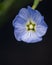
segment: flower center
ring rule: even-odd
[[[27,31],[36,31],[36,24],[35,23],[30,21],[31,22],[27,22],[26,27]]]
[[[31,23],[29,26],[30,29],[33,29],[33,25]]]

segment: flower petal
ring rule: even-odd
[[[29,43],[33,43],[38,42],[42,40],[42,38],[39,38],[35,33],[31,32],[29,32],[25,33],[22,37],[22,40],[25,42]]]
[[[38,24],[39,23],[40,23],[43,17],[40,13],[39,11],[35,10],[34,10],[29,6],[28,5],[28,10],[30,14],[31,18],[34,22]]]
[[[15,28],[19,28],[18,27],[25,24],[26,22],[27,21],[17,15],[13,21],[13,23],[12,23]]]
[[[36,34],[40,37],[46,34],[47,30],[48,27],[42,25],[38,25],[36,28]]]
[[[41,22],[37,24],[40,25],[41,25],[48,28],[47,24],[46,23],[44,20],[44,17]]]
[[[25,28],[21,27],[16,29],[15,27],[14,31],[14,35],[16,39],[16,40],[21,41],[21,36],[23,36],[24,35],[26,31],[25,32]]]
[[[22,8],[19,12],[19,14],[18,15],[25,20],[28,20],[30,16],[28,10],[26,8]]]

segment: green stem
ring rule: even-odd
[[[35,9],[38,5],[41,0],[34,0],[34,2],[32,8],[33,9]]]

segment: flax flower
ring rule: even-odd
[[[27,8],[23,8],[19,11],[18,16],[17,14],[13,21],[14,33],[14,37],[15,35],[16,40],[21,41],[23,41],[27,43],[34,43],[42,41],[42,38],[46,33],[48,27],[44,20],[44,16],[42,16],[40,12],[37,10],[33,10],[29,5]]]

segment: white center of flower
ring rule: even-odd
[[[31,23],[29,26],[30,29],[33,29],[33,25]]]

